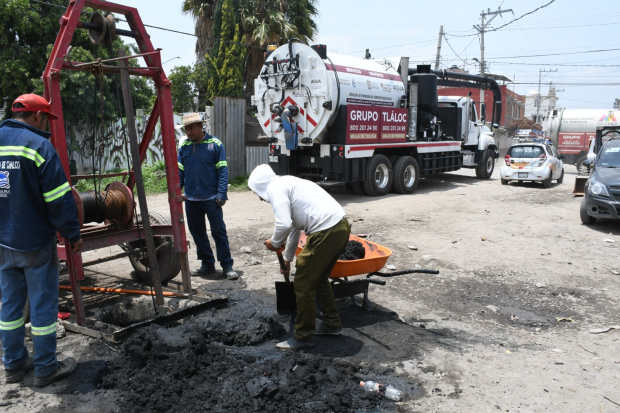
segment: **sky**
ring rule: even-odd
[[[317,0],[319,15],[316,19],[318,33],[314,43],[326,44],[330,52],[362,57],[368,47],[373,58],[408,56],[412,64],[429,63],[434,66],[441,24],[445,33],[441,46],[440,69],[447,69],[455,65],[475,73],[480,73],[480,66],[473,58],[480,59],[480,45],[478,33],[472,26],[481,24],[481,11],[513,10],[496,16],[486,28],[491,31],[529,12],[535,11],[499,30],[486,32],[484,37],[487,72],[504,75],[514,81],[510,88],[523,95],[538,91],[539,76],[542,76],[541,93],[546,96],[550,81],[557,85],[558,106],[569,108],[612,108],[614,99],[620,96],[620,43],[617,39],[620,32],[620,3],[598,0],[556,0],[544,8],[534,11],[552,0],[455,0],[433,1],[395,0],[369,1]],[[137,8],[145,24],[190,33],[194,33],[194,20],[181,12],[181,1],[143,0],[115,0]],[[155,48],[162,48],[162,60],[167,71],[179,65],[192,65],[195,60],[195,37],[146,27]],[[126,28],[126,23],[119,23],[119,28]]]

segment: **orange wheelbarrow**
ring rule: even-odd
[[[369,284],[386,285],[386,281],[373,278],[378,277],[386,278],[408,274],[416,273],[439,274],[439,270],[423,269],[409,269],[387,273],[380,272],[392,254],[390,249],[363,238],[351,235],[349,239],[360,242],[365,250],[365,258],[357,260],[337,261],[330,275],[332,288],[336,299],[350,297],[355,306],[371,311],[373,306],[368,297]],[[282,313],[296,311],[296,301],[293,287],[293,283],[276,282],[277,312]],[[303,232],[299,241],[296,256],[300,253],[305,246],[307,237]],[[363,293],[363,299],[361,303],[356,300],[355,296]],[[365,277],[356,277],[365,275]]]

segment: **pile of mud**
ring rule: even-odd
[[[361,259],[365,258],[365,250],[362,243],[358,242],[359,241],[350,240],[347,245],[345,252],[339,257],[339,260],[354,260]]]
[[[237,320],[209,318],[170,328],[152,325],[137,332],[125,343],[121,357],[111,363],[101,377],[103,388],[117,389],[118,403],[123,412],[183,412],[194,411],[227,412],[258,411],[281,412],[312,412],[389,411],[394,409],[394,403],[375,393],[368,393],[359,388],[360,366],[349,361],[304,353],[275,350],[275,340],[286,331],[274,316],[257,315],[248,319],[241,316]]]

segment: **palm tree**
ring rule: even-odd
[[[306,44],[316,36],[317,26],[314,19],[318,14],[316,6],[318,0],[234,0],[233,4],[240,23],[242,36],[246,45],[257,47],[248,49],[247,56],[243,70],[243,79],[246,86],[245,91],[245,97],[251,96],[254,88],[254,80],[258,75],[264,62],[264,48],[270,44],[282,45],[295,37]],[[218,37],[219,30],[216,26],[220,23],[221,0],[183,0],[182,11],[191,14],[195,20],[195,33],[199,36],[196,45],[197,61],[201,63],[217,42],[204,37]]]
[[[285,43],[295,37],[306,44],[314,38],[317,32],[317,27],[314,18],[318,13],[316,6],[317,0],[240,0],[240,22],[245,35],[245,44],[265,48],[270,44],[280,45]],[[258,76],[264,62],[264,50],[249,47],[244,72],[244,81],[246,85],[245,94],[247,98],[253,94],[254,85],[253,81]]]
[[[215,12],[218,0],[183,0],[182,7],[183,14],[191,14],[195,21],[195,34],[198,36],[195,49],[197,57],[197,61],[201,63],[203,62],[206,54],[210,51],[213,46],[214,42],[211,38],[214,22]]]

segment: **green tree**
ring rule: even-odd
[[[30,2],[26,0],[0,0],[0,106],[5,107],[7,119],[12,116],[11,109],[12,102],[19,95],[32,92],[42,94],[44,89],[40,77],[46,65],[59,29],[58,20],[62,13],[62,9],[44,4]],[[109,74],[103,76],[103,85],[91,73],[68,70],[62,70],[61,75],[61,92],[65,121],[92,120],[101,116],[99,92],[103,86],[104,103],[104,115],[107,120],[119,117],[118,99],[116,93],[116,85],[121,93],[120,80]],[[77,29],[72,40],[72,60],[85,62],[94,60],[98,57],[103,59],[115,56],[120,48],[128,48],[120,38],[113,42],[112,51],[101,45],[95,45],[89,42],[87,30]],[[151,110],[155,95],[152,87],[146,78],[132,77],[132,95],[134,107]],[[49,0],[49,3],[65,7],[67,2],[63,0]],[[92,10],[85,10],[81,18],[84,22],[89,19]],[[137,65],[136,61],[130,61],[130,65]]]
[[[216,96],[243,97],[243,80],[242,71],[246,53],[245,47],[240,44],[241,40],[241,36],[239,26],[236,21],[232,3],[232,0],[224,0],[222,7],[222,19],[219,48],[218,53],[213,57],[207,54],[206,59],[208,74],[207,95],[211,98]]]
[[[264,62],[264,48],[270,44],[284,44],[294,37],[308,44],[316,36],[317,26],[314,19],[318,14],[316,6],[318,0],[233,0],[232,4],[240,23],[240,33],[244,43],[249,46],[255,46],[259,48],[247,48],[247,55],[243,67],[243,81],[245,85],[245,96],[248,97],[253,94],[254,80],[258,75]],[[202,61],[203,57],[208,53],[212,56],[220,50],[216,40],[210,40],[205,37],[217,39],[221,38],[222,0],[183,0],[183,11],[192,15],[196,22],[196,35],[200,36],[197,41],[196,49],[198,61]]]
[[[183,0],[181,9],[184,14],[189,14],[195,19],[195,34],[199,36],[197,39],[195,49],[198,62],[202,63],[206,54],[213,48],[214,42],[212,39],[213,28],[215,23],[214,19],[217,7],[221,7],[221,1],[217,0]]]
[[[194,99],[197,95],[192,77],[193,78],[194,69],[190,66],[177,66],[170,72],[169,79],[171,82],[171,91],[173,110],[178,113],[195,111]]]

